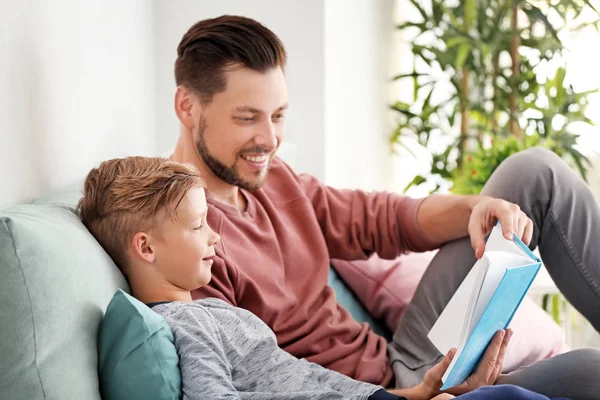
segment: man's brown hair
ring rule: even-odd
[[[286,61],[286,52],[280,39],[270,30],[255,20],[243,17],[226,15],[216,18],[199,21],[189,29],[182,39],[177,50],[178,57],[175,63],[175,76],[176,84],[184,86],[199,96],[202,103],[207,104],[211,102],[214,94],[222,92],[226,89],[226,80],[224,74],[228,67],[240,66],[260,72],[264,72],[271,68],[278,67],[284,68]]]
[[[84,184],[83,196],[78,205],[81,220],[92,234],[123,272],[126,272],[127,264],[126,254],[128,243],[137,232],[159,229],[165,218],[176,218],[175,211],[190,188],[197,186],[205,187],[204,181],[194,167],[157,157],[128,157],[105,161],[89,172]]]

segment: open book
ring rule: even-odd
[[[461,384],[473,373],[492,338],[498,330],[506,329],[534,279],[541,266],[541,262],[518,237],[514,236],[513,240],[507,240],[502,233],[501,227],[498,223],[493,229],[487,241],[483,257],[477,261],[430,331],[428,337],[442,354],[447,354],[452,347],[458,349],[442,380],[444,384],[441,391]]]

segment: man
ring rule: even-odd
[[[209,194],[210,224],[225,240],[217,246],[212,283],[194,293],[194,298],[217,297],[257,314],[275,332],[280,347],[294,355],[367,382],[406,388],[405,396],[411,399],[411,388],[419,385],[428,371],[443,358],[425,336],[475,261],[484,251],[486,235],[498,219],[507,238],[513,232],[532,248],[539,247],[546,266],[564,294],[599,330],[600,326],[600,252],[595,244],[600,241],[600,213],[588,188],[563,162],[550,152],[536,148],[512,157],[496,170],[481,196],[432,196],[419,200],[393,194],[330,189],[309,175],[298,175],[274,155],[282,139],[288,98],[284,72],[286,56],[282,43],[270,30],[250,19],[226,16],[197,23],[185,34],[179,46],[175,70],[176,83],[175,108],[182,127],[172,160],[194,164],[206,180]],[[333,290],[326,285],[330,258],[351,260],[364,259],[375,252],[383,258],[394,258],[406,251],[423,251],[440,247],[399,324],[391,344],[354,320],[336,303]],[[591,398],[600,392],[600,352],[591,350],[564,354],[501,377],[497,382],[479,370],[458,390],[465,391],[492,383],[513,383],[553,397]],[[495,366],[495,358],[485,360]]]

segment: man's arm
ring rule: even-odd
[[[375,252],[382,258],[392,259],[404,252],[413,251],[424,251],[436,248],[422,232],[417,223],[417,211],[422,200],[388,192],[367,192],[359,190],[342,190],[329,187],[310,175],[301,175],[296,177],[303,191],[310,201],[321,230],[325,238],[331,258],[336,258],[348,260],[365,259]]]
[[[533,236],[533,223],[525,213],[520,210],[519,206],[501,199],[485,196],[433,195],[424,200],[418,210],[417,220],[421,230],[428,239],[439,246],[446,242],[467,236],[470,236],[472,246],[477,258],[481,257],[485,249],[485,237],[496,223],[500,219],[504,236],[511,241],[514,233],[528,245]]]
[[[468,235],[468,227],[470,216],[476,204],[487,197],[483,196],[436,195],[431,195],[422,202],[418,212],[417,220],[421,229],[427,238],[439,246],[445,243]]]

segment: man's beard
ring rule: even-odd
[[[250,182],[243,179],[237,168],[237,164],[241,154],[246,153],[267,153],[263,147],[257,146],[242,150],[237,153],[235,158],[234,165],[230,167],[225,165],[215,157],[211,155],[206,144],[204,136],[207,129],[207,124],[205,119],[201,117],[199,123],[198,134],[195,143],[198,152],[203,161],[218,178],[231,185],[236,186],[249,191],[253,191],[259,189],[263,184],[266,178],[266,173],[261,170],[262,178],[257,173],[257,180]],[[265,169],[269,169],[272,158],[273,157],[269,156],[268,163]]]

